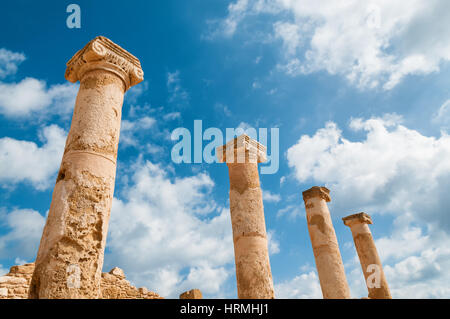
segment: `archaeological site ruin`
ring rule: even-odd
[[[11,267],[10,272],[0,278],[0,299],[162,299],[157,293],[132,286],[120,268],[114,268],[108,273],[102,272],[108,227],[115,183],[116,167],[123,100],[126,90],[143,81],[143,72],[139,59],[105,37],[95,38],[73,56],[67,64],[65,78],[72,83],[80,82],[70,129],[52,197],[52,202],[34,263]],[[216,149],[217,159],[228,166],[230,189],[229,194],[238,298],[259,299],[271,299],[275,297],[269,254],[262,193],[257,164],[266,161],[266,147],[246,135],[242,135]],[[351,298],[336,235],[327,203],[331,200],[329,189],[315,186],[303,192],[308,229],[323,298],[344,299]],[[371,217],[365,213],[358,213],[343,218],[344,224],[350,228],[367,286],[369,299],[389,299],[391,296],[378,253],[368,225],[373,223]],[[180,295],[180,299],[202,299],[201,290],[193,289]]]

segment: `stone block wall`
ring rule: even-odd
[[[28,291],[31,279],[34,269],[34,262],[29,264],[18,266],[14,266],[10,268],[10,272],[4,276],[0,276],[0,299],[26,299],[28,296]]]
[[[108,273],[102,273],[101,287],[103,299],[163,299],[159,295],[144,288],[137,288],[131,285],[129,281],[126,278],[122,269],[115,267]],[[31,263],[23,265],[11,267],[10,272],[4,276],[0,276],[0,299],[27,299],[31,279],[34,269],[34,263]]]

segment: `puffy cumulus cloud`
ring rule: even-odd
[[[386,115],[382,118],[360,119],[352,119],[348,127],[363,137],[358,142],[345,139],[342,132],[335,123],[329,122],[312,136],[304,135],[287,152],[288,164],[294,171],[294,175],[299,182],[313,181],[318,184],[324,184],[331,189],[333,200],[330,207],[336,217],[352,211],[366,211],[376,219],[376,215],[381,213],[392,219],[390,234],[383,237],[374,236],[393,296],[397,298],[448,298],[450,291],[446,284],[450,279],[446,271],[449,265],[450,251],[446,245],[450,240],[448,233],[450,226],[449,201],[446,191],[450,186],[450,137],[444,133],[439,137],[427,137],[401,124],[401,118],[395,115]],[[352,293],[359,297],[366,294],[361,270],[355,252],[353,260],[347,266]]]
[[[173,177],[162,167],[148,161],[144,163],[138,162],[133,168],[134,174],[130,177],[131,182],[124,192],[121,199],[115,198],[113,204],[107,246],[106,265],[122,267],[131,281],[137,285],[148,287],[164,296],[176,297],[186,289],[199,288],[207,296],[219,296],[223,294],[222,287],[232,271],[233,248],[229,209],[218,208],[211,195],[214,184],[208,175],[202,173],[186,177]]]
[[[362,1],[354,0],[347,1],[281,0],[270,1],[258,0],[239,0],[228,6],[228,14],[221,22],[217,31],[229,37],[239,31],[239,25],[245,25],[242,29],[254,31],[246,33],[253,35],[256,31],[252,27],[259,28],[261,24],[255,23],[255,17],[262,16],[267,22],[269,16],[273,21],[272,31],[262,30],[257,31],[268,33],[265,37],[259,37],[266,42],[272,42],[277,39],[281,39],[283,46],[282,60],[278,63],[280,69],[293,76],[325,70],[329,73],[342,75],[351,83],[360,88],[373,88],[381,86],[386,90],[394,88],[406,75],[427,74],[439,70],[441,63],[450,60],[450,41],[447,24],[450,19],[450,3],[445,0],[433,0],[425,2],[418,0],[409,1],[406,6],[404,2],[381,0]]]
[[[310,180],[326,185],[331,189],[335,211],[340,214],[355,211],[382,212],[405,216],[409,214],[417,220],[434,223],[443,229],[450,230],[449,200],[445,190],[450,186],[450,137],[444,133],[438,138],[425,136],[400,124],[399,116],[387,115],[383,118],[355,119],[350,120],[350,129],[366,135],[362,141],[351,141],[344,138],[341,131],[335,123],[330,122],[312,136],[304,135],[287,152],[288,165],[294,169],[295,176],[300,183]]]
[[[0,82],[0,114],[12,118],[21,118],[35,115],[39,117],[43,117],[54,114],[64,116],[68,116],[72,111],[75,104],[76,95],[78,90],[78,85],[70,84],[58,84],[48,87],[45,81],[32,78],[26,78],[17,83],[4,83]]]
[[[295,276],[293,279],[287,280],[274,285],[276,299],[277,298],[284,299],[321,299],[322,295],[319,280],[315,270]]]
[[[440,247],[427,248],[416,255],[409,256],[393,264],[389,264],[384,267],[385,274],[390,286],[392,295],[398,298],[448,298],[450,295],[450,288],[447,283],[450,282],[450,276],[447,271],[450,266],[450,250],[447,246],[443,245]],[[447,237],[447,243],[450,239]]]
[[[23,62],[26,58],[24,54],[23,53],[19,53],[13,52],[3,48],[0,48],[0,79],[4,78],[8,76],[16,73],[18,69],[18,65]]]
[[[46,81],[27,77],[18,82],[4,82],[0,81],[0,114],[10,118],[27,118],[32,115],[39,118],[44,118],[51,115],[69,116],[73,109],[78,89],[78,84],[71,84],[69,83],[52,85],[48,87]],[[0,51],[0,80],[17,72],[19,64],[25,60],[25,55],[21,53],[16,53],[2,48]]]
[[[0,236],[0,257],[16,257],[16,260],[20,260],[24,259],[29,260],[34,260],[36,256],[40,240],[45,222],[45,218],[36,211],[31,209],[15,209],[8,213],[5,209],[0,209],[0,224],[5,230]]]
[[[6,137],[0,139],[0,181],[4,186],[12,186],[18,183],[23,182],[31,183],[36,189],[41,190],[47,189],[53,185],[54,179],[60,164],[65,144],[66,132],[55,124],[42,128],[38,135],[44,144],[39,147],[35,142],[18,140],[12,138]]]

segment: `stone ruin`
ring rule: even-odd
[[[7,275],[0,277],[0,299],[26,298],[41,299],[64,298],[143,299],[162,299],[159,295],[144,288],[138,289],[131,285],[120,268],[114,268],[108,273],[102,273],[105,246],[114,188],[122,106],[125,92],[131,87],[143,81],[143,71],[138,59],[105,37],[96,37],[68,61],[65,77],[71,83],[80,82],[71,125],[53,194],[50,208],[35,263],[12,267]],[[227,163],[230,182],[230,209],[234,247],[238,298],[261,299],[275,298],[269,256],[263,203],[258,171],[258,163],[266,161],[266,147],[246,135],[242,135],[215,150],[219,161]],[[315,186],[303,193],[308,227],[323,298],[344,299],[351,298],[343,264],[329,210],[326,203],[331,200],[328,188]],[[368,224],[372,223],[371,217],[363,212],[343,218],[344,224],[350,226],[371,299],[391,298],[381,264]],[[197,288],[179,295],[181,299],[199,299],[203,296]],[[374,266],[380,278],[379,284],[374,287],[369,282]]]
[[[163,299],[159,295],[144,288],[137,288],[131,285],[129,281],[126,278],[122,269],[115,267],[108,273],[102,273],[101,283],[100,286],[102,299]],[[28,297],[30,283],[35,267],[35,263],[29,263],[24,265],[11,267],[10,272],[4,276],[0,276],[0,299],[27,299]]]

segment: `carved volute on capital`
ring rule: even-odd
[[[354,214],[343,218],[342,219],[345,225],[351,227],[354,225],[363,223],[368,224],[372,224],[372,221],[371,216],[363,212],[359,212],[361,213]]]
[[[323,199],[327,202],[330,202],[331,200],[330,194],[329,196],[330,191],[328,188],[324,187],[315,186],[303,192],[302,193],[304,201],[306,202],[307,199],[315,197],[319,197]]]
[[[65,78],[69,81],[73,83],[81,80],[86,72],[98,69],[102,69],[116,74],[122,79],[125,85],[125,90],[143,81],[143,77],[144,73],[141,67],[140,61],[134,56],[104,36],[99,36],[92,40],[82,49],[75,54],[67,63],[67,68],[65,74]]]

